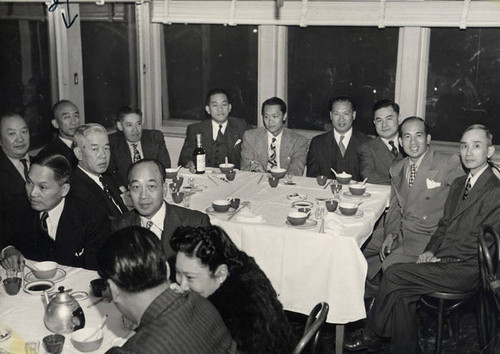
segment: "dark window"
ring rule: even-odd
[[[351,27],[289,27],[288,59],[288,103],[289,107],[288,124],[290,128],[310,129],[315,130],[331,129],[328,108],[328,100],[339,95],[349,95],[357,101],[357,115],[354,126],[365,133],[374,134],[371,108],[376,101],[383,98],[394,99],[398,38],[398,28],[383,29]]]
[[[498,114],[500,110],[500,33],[498,29],[469,29],[465,30],[434,28],[431,32],[426,110],[426,119],[432,127],[432,139],[438,140],[458,142],[463,132],[469,125],[477,123],[486,125],[493,133],[495,145],[500,143],[500,119]]]
[[[164,26],[164,46],[166,66],[166,81],[162,84],[168,94],[168,99],[164,100],[167,94],[163,92],[164,102],[163,111],[164,119],[177,119],[200,120],[205,118],[205,95],[211,88],[223,88],[228,92],[232,108],[231,115],[245,119],[251,124],[257,124],[257,68],[258,26],[187,25],[174,24]]]

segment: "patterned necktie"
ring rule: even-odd
[[[470,193],[470,191],[472,187],[470,181],[470,176],[467,180],[467,182],[465,187],[463,196],[463,200],[465,200]]]
[[[394,159],[398,157],[398,150],[393,140],[389,141],[389,143],[391,147],[391,152],[393,156],[393,160]]]
[[[343,140],[345,136],[343,135],[341,135],[339,141],[339,148],[342,155],[342,157],[344,157],[346,150],[345,146],[343,142]]]
[[[146,224],[146,228],[149,230],[150,230],[154,223],[150,220],[148,220]]]
[[[141,156],[139,150],[137,149],[138,143],[132,143],[133,153],[133,161],[134,163],[141,160]]]
[[[223,140],[223,136],[222,129],[223,125],[221,124],[220,123],[218,132],[217,136],[216,141],[219,142]]]
[[[28,170],[29,172],[28,166],[28,162],[26,158],[21,158],[19,161],[22,163],[24,172],[24,176],[26,181],[28,180]]]
[[[276,139],[274,136],[270,145],[269,153],[268,166],[268,170],[270,170],[275,167],[277,166],[276,155]]]
[[[409,180],[408,183],[409,183],[409,187],[413,187],[412,186],[415,180],[416,176],[417,169],[416,168],[416,164],[411,164]]]
[[[48,212],[42,212],[41,215],[40,221],[42,230],[46,232],[48,232],[47,220],[48,218]]]

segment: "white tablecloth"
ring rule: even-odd
[[[202,192],[198,192],[190,198],[190,208],[202,211],[211,206],[212,200],[234,197],[251,202],[251,212],[264,218],[264,223],[259,224],[239,222],[236,217],[229,221],[227,215],[210,215],[212,223],[225,229],[237,246],[253,257],[269,278],[274,286],[285,309],[301,313],[308,314],[315,304],[325,300],[330,306],[328,322],[341,324],[357,320],[365,317],[363,297],[367,265],[360,248],[370,235],[376,221],[384,211],[389,202],[390,186],[373,185],[367,184],[367,190],[372,197],[363,199],[360,209],[365,216],[355,219],[328,213],[326,220],[326,233],[318,234],[319,222],[317,227],[307,230],[294,228],[285,224],[287,214],[293,209],[287,196],[292,193],[298,193],[307,196],[307,200],[314,202],[317,197],[333,197],[330,188],[324,189],[318,186],[315,178],[294,177],[295,186],[285,185],[281,182],[277,188],[271,188],[267,181],[267,175],[258,183],[262,174],[238,171],[235,180],[228,183],[220,179],[224,175],[210,171],[203,175],[194,175],[185,170],[180,170],[186,184],[189,177],[194,178],[195,185],[208,187]],[[348,191],[345,185],[342,193]]]
[[[40,341],[40,353],[46,353],[42,342],[42,338],[52,333],[45,326],[43,320],[46,302],[42,300],[42,296],[37,296],[26,293],[22,290],[15,296],[6,295],[4,287],[0,285],[0,324],[6,325],[13,329],[13,335],[10,339],[0,342],[0,349],[7,350],[10,354],[25,353],[25,342]],[[102,346],[92,353],[102,353],[109,349],[117,338],[126,338],[131,332],[123,329],[123,322],[121,314],[113,303],[102,302],[88,309],[89,305],[98,299],[91,295],[90,280],[98,278],[97,272],[76,268],[61,266],[66,272],[66,278],[56,284],[56,288],[60,286],[77,291],[83,290],[90,294],[89,299],[78,301],[85,315],[86,322],[85,327],[97,327],[101,322],[104,315],[109,314],[104,329],[104,337]],[[71,334],[66,334],[63,353],[80,353],[71,343]],[[5,273],[2,268],[0,275],[4,279]],[[25,274],[30,270],[25,267]]]

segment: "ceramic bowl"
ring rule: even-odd
[[[325,202],[326,209],[330,212],[335,212],[338,206],[338,200],[336,199],[330,199]]]
[[[349,184],[351,180],[352,176],[353,175],[343,172],[339,174],[337,174],[336,178],[339,183],[344,184]]]
[[[286,169],[282,168],[272,168],[270,172],[272,176],[279,179],[284,177],[286,173]]]
[[[228,211],[230,207],[231,201],[229,200],[223,199],[225,200],[216,200],[212,202],[212,206],[215,212],[226,212]]]
[[[366,190],[366,187],[367,186],[360,183],[358,184],[353,184],[349,185],[349,189],[352,195],[360,196],[364,194]]]
[[[234,164],[232,163],[223,163],[218,165],[222,173],[226,174],[231,171],[234,170]]]
[[[166,173],[166,178],[168,179],[172,179],[177,176],[178,170],[177,168],[167,168],[165,169]]]
[[[42,261],[44,262],[39,262],[35,264],[36,268],[38,268],[37,270],[33,270],[33,273],[37,279],[49,279],[53,277],[54,277],[57,271],[58,264],[56,262],[50,261]]]
[[[71,341],[74,347],[78,350],[82,352],[88,352],[97,350],[102,344],[103,340],[103,331],[99,330],[93,335],[92,335],[96,330],[95,326],[94,328],[85,328],[75,331],[71,336]]]
[[[291,212],[287,215],[287,219],[290,224],[295,226],[299,225],[303,225],[306,221],[309,215],[303,212],[295,211],[296,212]]]
[[[351,202],[341,201],[338,206],[338,207],[340,211],[343,215],[350,216],[355,215],[358,209],[358,205],[355,203]]]

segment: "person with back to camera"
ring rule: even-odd
[[[209,299],[218,311],[236,343],[239,352],[260,354],[269,353],[291,353],[296,342],[291,331],[291,327],[274,290],[269,280],[253,259],[244,252],[239,250],[226,233],[220,228],[215,225],[205,227],[180,227],[174,234],[170,242],[173,249],[177,251],[176,262],[176,279],[182,291],[192,290]]]

